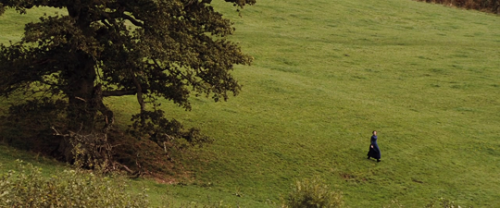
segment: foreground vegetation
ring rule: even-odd
[[[42,176],[42,169],[20,160],[16,160],[18,171],[10,170],[5,173],[0,174],[0,207],[110,207],[150,207],[147,194],[143,194],[145,190],[138,194],[131,194],[122,190],[127,187],[126,182],[122,176],[115,174],[106,176],[86,171],[65,170],[49,177]],[[309,208],[322,207],[327,208],[342,207],[341,194],[329,191],[327,186],[318,181],[314,180],[310,181],[307,180],[303,182],[298,182],[294,191],[290,193],[282,207],[293,208]],[[228,207],[221,202],[210,205],[204,205],[205,208]],[[171,203],[165,200],[160,207],[174,207]],[[180,207],[200,207],[187,204]]]
[[[202,132],[215,140],[213,145],[192,152],[189,156],[173,158],[177,165],[185,168],[184,175],[190,179],[163,180],[173,185],[159,184],[142,179],[131,181],[130,192],[139,192],[142,186],[148,186],[152,205],[159,204],[161,196],[167,196],[181,203],[190,201],[206,204],[222,200],[228,204],[244,207],[277,207],[295,182],[305,178],[321,177],[332,191],[341,191],[345,205],[352,207],[382,207],[396,201],[406,207],[421,207],[438,198],[445,198],[463,206],[486,207],[500,207],[497,197],[500,185],[499,173],[500,143],[497,138],[500,127],[499,65],[500,49],[498,17],[494,15],[402,0],[377,1],[373,0],[327,1],[267,0],[245,9],[240,19],[230,6],[220,4],[218,8],[236,22],[236,38],[247,53],[256,57],[253,66],[237,68],[235,75],[243,85],[242,94],[224,103],[214,103],[202,97],[192,98],[192,111],[185,112],[166,102],[162,105],[169,114],[190,126],[202,128]],[[135,112],[133,97],[125,97],[106,100],[117,113],[117,125],[126,126],[128,117]],[[379,143],[382,153],[382,160],[379,164],[366,158],[371,130],[379,131]],[[17,19],[14,14],[1,16],[0,23],[5,25],[7,18]],[[182,178],[180,173],[172,173],[172,178]],[[9,163],[10,159],[3,158],[1,163]]]
[[[87,173],[67,170],[47,178],[42,176],[41,168],[36,167],[31,164],[24,164],[18,159],[18,172],[12,170],[0,175],[0,207],[147,207],[149,204],[146,197],[140,194],[132,195],[121,191],[125,186],[125,182],[116,179],[113,181],[107,177],[102,177]]]

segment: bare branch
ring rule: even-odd
[[[75,96],[75,99],[82,100],[80,101],[87,102],[86,100],[80,97]]]
[[[108,19],[122,18],[128,20],[133,24],[138,27],[143,27],[144,25],[144,23],[131,16],[119,11],[115,12],[111,12],[113,13],[106,12],[108,13],[105,12],[103,16],[107,19],[110,20]]]
[[[140,22],[136,19],[135,18],[123,13],[122,12],[121,17],[123,17],[125,19],[129,20],[130,22],[136,26],[141,27],[142,27],[145,25],[141,22]]]

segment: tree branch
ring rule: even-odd
[[[125,19],[130,20],[128,21],[132,22],[135,26],[142,27],[145,25],[141,22],[140,22],[136,19],[135,18],[123,13],[122,12],[121,17],[123,17]]]
[[[137,93],[137,90],[118,90],[114,91],[103,91],[102,94],[103,97],[117,96],[134,95]]]
[[[136,84],[137,91],[136,89],[137,95],[137,99],[140,105],[141,109],[141,113],[145,111],[145,104],[143,96],[142,98],[142,94],[143,90],[142,87],[136,77],[135,73],[131,72],[132,74],[133,79],[135,86]]]
[[[113,12],[111,13],[107,12],[103,13],[106,15],[104,15],[106,19],[113,18],[122,18],[128,20],[133,24],[138,27],[143,27],[144,25],[144,24],[135,18],[122,12],[116,11],[118,12]]]

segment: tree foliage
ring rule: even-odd
[[[195,130],[186,131],[174,120],[167,120],[158,108],[158,99],[167,99],[188,110],[191,108],[189,98],[192,94],[211,96],[215,101],[228,99],[229,95],[237,95],[242,88],[231,74],[234,64],[250,64],[253,57],[243,54],[239,46],[226,38],[235,32],[230,21],[214,10],[210,0],[139,0],[135,1],[119,0],[0,0],[0,15],[7,8],[12,8],[25,15],[31,7],[55,7],[63,11],[59,14],[41,16],[39,22],[26,24],[24,36],[20,42],[7,45],[0,45],[0,96],[7,97],[18,91],[29,91],[40,96],[50,97],[65,100],[66,105],[63,109],[67,119],[64,127],[57,127],[68,132],[88,134],[98,131],[106,133],[114,122],[113,112],[103,102],[104,98],[113,96],[136,95],[140,114],[134,116],[135,122],[129,131],[138,136],[148,136],[161,146],[168,138],[182,137],[188,140],[207,140]],[[233,4],[239,10],[245,6],[254,4],[256,0],[224,0]]]

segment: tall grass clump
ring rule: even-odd
[[[126,186],[125,183],[118,180],[73,170],[66,170],[50,177],[43,177],[41,169],[30,164],[23,164],[20,160],[18,171],[11,170],[0,175],[0,207],[104,207],[148,207],[149,203],[145,194],[130,194],[123,191]]]
[[[297,181],[292,191],[288,195],[282,207],[287,208],[337,208],[343,206],[343,202],[341,193],[329,190],[328,186],[320,179],[315,178],[313,179],[306,179],[301,181]]]

